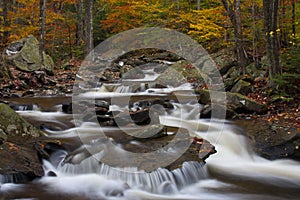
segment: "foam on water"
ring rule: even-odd
[[[78,164],[72,164],[64,162],[68,152],[61,150],[54,153],[49,161],[44,162],[45,173],[55,172],[58,177],[50,177],[46,176],[34,182],[31,190],[41,187],[50,194],[74,195],[78,197],[86,197],[86,199],[168,199],[201,199],[205,200],[248,199],[271,200],[298,199],[300,184],[300,163],[292,160],[280,160],[270,161],[256,155],[252,150],[246,137],[239,135],[230,123],[214,119],[208,120],[199,120],[199,113],[201,109],[201,104],[191,102],[186,104],[174,103],[175,110],[159,117],[162,125],[188,129],[192,135],[201,137],[209,141],[216,147],[217,153],[207,158],[205,166],[196,162],[183,163],[182,169],[171,170],[159,169],[151,173],[146,173],[135,168],[120,169],[111,167],[103,163],[99,163],[97,159],[83,155],[79,160]],[[99,130],[99,125],[92,123],[82,122],[79,127],[58,131],[48,130],[49,137],[58,138],[78,138],[78,130],[85,135],[80,135],[81,139],[95,139],[100,131],[107,132],[116,132],[119,128],[107,128],[103,127]],[[92,91],[81,95],[86,98],[123,96],[134,95],[151,95],[150,90],[157,96],[184,89],[188,90],[190,86],[186,85],[179,88],[149,89],[137,94],[104,92]],[[36,111],[18,111],[21,115],[33,118],[37,120],[41,118],[48,120],[58,121],[68,116],[59,112],[47,113]],[[5,176],[0,176],[0,196],[7,193],[22,191],[23,185],[5,183]],[[116,109],[119,105],[111,105],[111,109]],[[78,150],[77,156],[80,157],[82,152]],[[123,90],[130,92],[128,88]],[[85,145],[78,148],[85,148]],[[28,189],[23,192],[27,193]]]

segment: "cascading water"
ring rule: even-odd
[[[131,187],[138,187],[146,191],[158,193],[162,186],[167,183],[177,190],[187,185],[189,185],[205,178],[207,173],[206,173],[202,163],[194,162],[187,162],[183,164],[182,168],[171,171],[163,168],[160,168],[150,173],[147,173],[143,171],[139,171],[135,168],[125,168],[120,169],[111,167],[105,164],[101,164],[93,157],[89,157],[77,165],[71,164],[65,164],[55,170],[60,175],[68,175],[93,174],[91,173],[102,175],[111,180],[120,180],[125,182]]]
[[[30,199],[108,199],[220,199],[235,199],[239,200],[250,199],[269,200],[298,199],[300,195],[300,162],[288,160],[281,160],[269,161],[254,154],[246,138],[237,131],[232,123],[225,121],[199,119],[199,111],[202,106],[195,102],[188,103],[173,103],[174,109],[169,112],[164,112],[160,117],[161,124],[172,127],[180,127],[190,130],[191,134],[201,137],[211,142],[216,147],[217,153],[208,158],[205,165],[194,162],[184,163],[181,169],[171,171],[161,168],[151,173],[140,171],[135,168],[120,169],[111,167],[98,161],[95,156],[88,156],[84,150],[84,145],[77,148],[73,156],[74,164],[66,162],[69,152],[62,150],[57,150],[48,161],[44,161],[46,176],[29,184],[4,184],[5,177],[0,176],[0,197],[7,199],[25,198]],[[78,129],[85,133],[84,137],[95,140],[93,136],[96,131],[96,126],[92,123],[83,122],[80,127],[66,127],[60,130],[46,129],[48,136],[54,138],[61,138],[73,140],[78,137]],[[19,111],[25,118],[32,120],[42,118],[52,121],[71,121],[71,116],[59,112],[54,113]],[[161,90],[148,88],[153,91],[159,94],[174,91],[174,88]],[[103,131],[115,132],[118,128],[103,128]],[[110,105],[115,109],[126,109],[115,105]],[[53,171],[57,176],[51,176]],[[35,191],[30,194],[26,191]],[[97,94],[99,98],[103,94]]]

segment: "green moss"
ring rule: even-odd
[[[19,136],[33,138],[38,137],[44,135],[44,133],[37,129],[26,121],[7,105],[5,104],[0,104],[0,128],[1,132],[5,133],[6,136],[10,139],[14,140],[15,136],[18,136],[18,142],[21,142]]]

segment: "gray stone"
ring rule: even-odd
[[[225,117],[227,119],[233,119],[236,114],[233,110],[228,107],[227,107],[220,105],[214,105],[214,107],[213,108],[211,104],[207,105],[205,105],[203,109],[202,109],[200,114],[200,118],[210,118],[214,117],[215,118],[219,118],[221,119]]]
[[[291,159],[300,160],[300,134],[296,127],[291,126],[287,125],[282,121],[278,121],[274,122],[261,119],[253,119],[249,120],[239,120],[235,123],[244,129],[243,133],[251,139],[253,144],[253,150],[258,154],[270,160],[286,158]]]
[[[145,77],[145,75],[142,70],[138,67],[133,68],[131,65],[125,65],[121,67],[120,72],[120,76],[124,79],[141,79]]]
[[[250,83],[243,80],[239,80],[233,87],[231,90],[232,93],[239,93],[245,95],[246,95],[252,92],[252,88]]]
[[[206,105],[207,104],[211,104],[211,94],[212,92],[215,97],[224,97],[225,94],[226,96],[226,106],[230,109],[237,113],[264,113],[266,110],[266,105],[261,104],[241,94],[237,93],[212,91],[207,90],[203,89],[203,90],[198,91],[199,95],[199,103]],[[219,98],[215,98],[213,103],[221,105],[225,102],[221,102],[222,98],[218,99]]]
[[[39,137],[44,135],[44,133],[34,127],[26,121],[7,105],[5,104],[0,104],[0,158],[0,174],[5,175],[9,175],[15,177],[22,176],[30,179],[32,177],[41,176],[44,174],[41,161],[38,157],[38,154],[42,147],[38,141]]]
[[[14,63],[18,69],[29,72],[34,71],[41,70],[41,66],[42,67],[39,55],[39,45],[38,41],[34,36],[30,35],[27,37],[14,42],[7,47],[6,50],[6,58]],[[44,67],[45,69],[48,74],[53,75],[54,73],[54,63],[51,57],[44,52],[43,51]]]
[[[232,68],[232,67],[236,65],[236,61],[233,49],[223,49],[218,52],[210,55],[216,64],[219,70],[222,75],[226,74],[228,70]]]

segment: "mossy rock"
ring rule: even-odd
[[[14,49],[13,47],[18,45],[19,46],[18,51],[14,51],[14,55],[7,55],[7,59],[12,61],[16,66],[19,69],[23,71],[30,72],[40,70],[42,69],[42,65],[40,60],[39,51],[39,43],[37,39],[32,35],[29,35],[28,37],[21,39],[10,44],[7,48],[7,50]],[[44,52],[43,51],[44,67],[44,68],[49,75],[53,75],[54,73],[54,63],[51,57]]]
[[[252,92],[252,87],[250,83],[246,81],[242,80],[239,80],[233,87],[231,90],[231,92],[235,93],[239,93],[245,95],[246,95],[251,92]]]
[[[21,182],[32,179],[35,177],[39,177],[44,175],[42,164],[39,157],[42,148],[42,144],[38,141],[40,137],[44,135],[44,133],[37,129],[26,121],[7,105],[5,104],[0,104],[0,169],[0,174],[7,176],[11,176],[14,180],[15,177],[24,177],[19,180],[14,181]]]
[[[33,139],[44,135],[45,134],[41,131],[37,129],[26,121],[7,105],[5,104],[0,104],[0,132],[3,134],[0,134],[1,135],[5,134],[7,137],[7,141],[15,143],[19,143],[22,144],[25,140],[29,139],[33,140]]]

